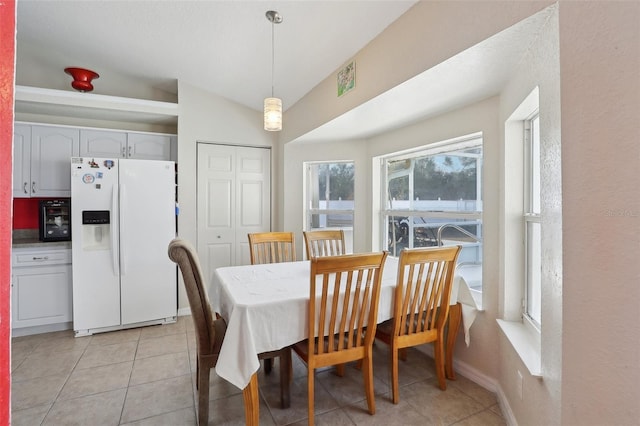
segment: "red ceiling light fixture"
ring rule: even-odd
[[[94,78],[99,78],[99,74],[93,71],[87,69],[72,67],[70,67],[63,70],[68,74],[72,76],[74,80],[71,84],[73,88],[79,91],[84,92],[89,92],[93,90],[93,86],[91,82]]]

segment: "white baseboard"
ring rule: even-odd
[[[178,309],[178,316],[190,316],[191,314],[190,307],[186,307],[188,308],[182,308]]]
[[[13,328],[11,332],[11,337],[17,337],[30,335],[37,334],[54,332],[68,330],[73,330],[73,322],[65,322],[63,323],[59,323],[46,325],[36,326],[17,328]]]
[[[496,393],[497,400],[508,426],[517,426],[517,423],[509,404],[506,396],[497,380],[481,372],[468,364],[454,358],[454,369],[456,373],[461,375],[482,387],[492,392]],[[420,351],[433,358],[433,345],[428,344],[415,347]]]
[[[507,398],[500,386],[498,386],[497,392],[497,398],[502,412],[506,422],[508,426],[517,426],[517,422],[508,402]]]

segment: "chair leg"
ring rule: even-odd
[[[250,381],[243,391],[243,397],[245,412],[245,426],[259,426],[259,394],[257,377],[257,373],[254,373],[251,378]]]
[[[308,371],[308,426],[314,426],[314,377],[315,369],[307,365]]]
[[[406,361],[407,359],[407,348],[402,348],[398,350],[399,354],[399,359],[403,360],[401,361]]]
[[[199,379],[200,365],[199,358],[200,357],[196,356],[196,389],[199,389]]]
[[[392,344],[390,349],[391,359],[391,372],[392,394],[392,400],[395,405],[399,403],[399,376],[398,372],[399,352],[398,348]]]
[[[337,364],[336,367],[336,374],[340,377],[344,377],[345,368],[345,364],[343,363],[341,364]]]
[[[445,358],[444,349],[444,345],[442,339],[438,338],[434,343],[434,354],[436,371],[438,380],[439,386],[441,390],[446,390],[447,386],[445,374],[445,369],[444,356]]]
[[[198,363],[197,371],[197,380],[196,384],[198,391],[198,425],[202,426],[208,424],[209,404],[209,391],[210,369],[207,367],[203,368],[203,366]]]
[[[272,360],[271,358],[267,358],[263,360],[264,362],[264,366],[265,374],[270,374],[272,370]]]
[[[373,377],[373,362],[372,357],[370,352],[369,354],[363,361],[363,367],[362,369],[366,396],[368,408],[371,415],[374,415],[376,411],[375,402],[374,390]]]
[[[280,384],[281,404],[281,408],[285,409],[290,407],[290,385],[292,378],[292,361],[291,350],[287,348],[283,350],[280,356],[280,363],[279,367],[280,373]]]

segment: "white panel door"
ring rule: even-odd
[[[247,232],[265,232],[270,230],[270,150],[263,148],[253,148],[199,143],[198,147],[197,174],[197,247],[206,281],[210,278],[214,268],[249,263]]]
[[[255,148],[238,147],[236,158],[237,171],[236,176],[236,188],[237,192],[236,205],[236,214],[238,218],[236,229],[236,265],[250,264],[250,254],[247,234],[257,232],[270,232],[270,150]]]

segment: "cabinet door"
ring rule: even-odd
[[[117,157],[118,158],[123,158],[126,156],[127,136],[125,132],[106,131],[96,130],[81,130],[80,135],[80,156],[86,157],[109,158]]]
[[[70,197],[71,193],[70,174],[70,158],[79,154],[79,130],[73,128],[49,126],[32,126],[31,151],[31,197]]]
[[[171,139],[170,135],[154,134],[128,133],[128,137],[127,158],[137,159],[160,160],[171,160]]]
[[[15,124],[13,142],[14,147],[13,172],[13,197],[18,198],[26,198],[30,197],[31,187],[30,167],[31,159],[31,125]]]
[[[35,326],[67,322],[72,321],[71,286],[71,265],[42,266],[18,268],[13,268],[12,285],[12,328]]]

